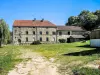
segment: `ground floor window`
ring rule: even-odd
[[[26,37],[26,42],[28,42],[28,37]]]
[[[46,41],[49,41],[49,38],[47,36]]]
[[[40,37],[40,41],[42,41],[42,37]]]

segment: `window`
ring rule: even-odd
[[[52,32],[53,35],[56,35],[56,32]]]
[[[33,28],[35,28],[34,26]]]
[[[35,31],[33,31],[33,35],[35,35]]]
[[[47,36],[46,41],[49,41],[49,38]]]
[[[28,35],[28,31],[26,31],[27,36]]]
[[[46,31],[46,35],[50,34],[48,33],[50,32]]]
[[[42,35],[42,31],[40,31],[40,35]]]
[[[68,35],[70,35],[70,32],[68,32]]]
[[[45,28],[48,29],[48,27]]]
[[[26,42],[28,42],[28,37],[26,37]]]
[[[40,41],[42,41],[42,37],[40,37]]]
[[[59,32],[59,35],[62,35],[62,32]]]
[[[17,30],[15,30],[15,32],[16,34]]]

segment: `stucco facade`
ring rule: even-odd
[[[43,43],[55,43],[56,41],[56,27],[13,27],[13,43],[15,44],[19,44],[19,43],[23,44],[27,44],[25,43],[29,44],[33,42],[33,41],[37,41],[38,40],[42,42]]]

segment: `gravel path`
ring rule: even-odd
[[[30,60],[24,61],[15,66],[15,68],[13,70],[9,71],[8,75],[60,75],[57,71],[57,65],[51,61],[48,61],[44,58],[46,57],[43,57],[37,54],[38,53],[28,52],[23,52],[26,54],[22,54],[21,58],[26,59],[30,58],[28,59]]]

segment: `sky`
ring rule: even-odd
[[[100,9],[100,0],[1,0],[0,3],[0,18],[4,19],[9,26],[10,30],[12,30],[12,28],[14,20],[33,20],[35,17],[37,20],[41,20],[43,18],[46,20],[48,20],[57,25],[65,25],[65,24],[70,16],[76,16],[83,10],[95,11]]]

